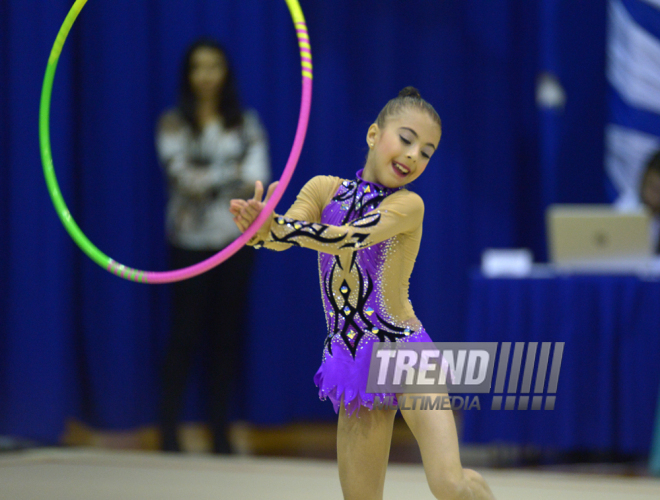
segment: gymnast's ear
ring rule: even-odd
[[[370,149],[372,149],[378,139],[380,133],[380,129],[376,123],[374,123],[369,127],[366,138],[366,141]]]

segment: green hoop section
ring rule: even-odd
[[[285,0],[290,12],[296,31],[300,52],[302,72],[302,95],[299,119],[292,149],[278,186],[262,212],[250,227],[230,245],[214,256],[193,266],[178,270],[163,272],[144,271],[128,267],[118,263],[102,252],[86,237],[69,212],[60,190],[55,173],[51,150],[49,118],[53,84],[58,62],[66,40],[71,29],[87,0],[76,0],[65,19],[58,33],[50,54],[43,83],[40,103],[39,124],[40,149],[44,175],[50,196],[60,220],[71,237],[84,253],[100,266],[119,277],[136,282],[153,284],[180,281],[200,274],[218,265],[235,253],[251,238],[270,215],[281,198],[290,180],[298,161],[306,133],[311,105],[313,70],[311,50],[305,19],[298,0]]]

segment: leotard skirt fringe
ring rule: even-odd
[[[361,344],[357,350],[354,359],[341,338],[332,340],[332,355],[328,354],[327,347],[324,353],[324,360],[314,377],[314,381],[319,390],[319,396],[321,400],[331,399],[335,412],[338,413],[342,399],[347,413],[350,417],[357,411],[356,415],[359,416],[360,407],[365,407],[371,411],[376,395],[382,400],[386,397],[393,397],[392,401],[396,403],[396,395],[389,393],[366,393],[373,344],[379,340],[366,335],[361,340]],[[423,327],[399,342],[433,342]]]

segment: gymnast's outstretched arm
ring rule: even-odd
[[[260,229],[248,244],[266,247],[275,250],[283,250],[293,245],[304,247],[331,254],[337,255],[347,250],[366,248],[386,240],[401,233],[413,232],[423,223],[424,203],[418,195],[407,190],[401,190],[389,196],[375,209],[345,225],[339,226],[323,224],[319,221],[323,207],[319,201],[323,197],[317,192],[323,178],[316,177],[305,185],[294,204],[284,216],[274,214]],[[244,231],[257,217],[264,204],[259,201],[261,193],[255,190],[255,199],[232,205],[232,211],[239,220],[236,224]],[[275,188],[271,185],[270,191]]]

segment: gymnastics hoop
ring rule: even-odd
[[[298,0],[286,0],[296,31],[301,58],[302,76],[302,97],[298,124],[292,148],[284,170],[274,193],[252,225],[231,244],[213,256],[197,264],[181,269],[163,272],[143,271],[125,266],[113,260],[98,249],[84,234],[71,216],[61,193],[55,174],[51,150],[49,118],[53,83],[58,61],[68,34],[82,9],[88,0],[76,0],[65,19],[59,31],[50,54],[43,83],[40,103],[39,126],[40,148],[44,174],[49,193],[58,215],[66,230],[80,249],[99,265],[116,276],[135,282],[155,284],[181,281],[203,273],[225,261],[239,250],[257,231],[260,226],[267,220],[284,193],[296,167],[303,145],[307,129],[311,105],[313,71],[311,48],[305,19]]]

